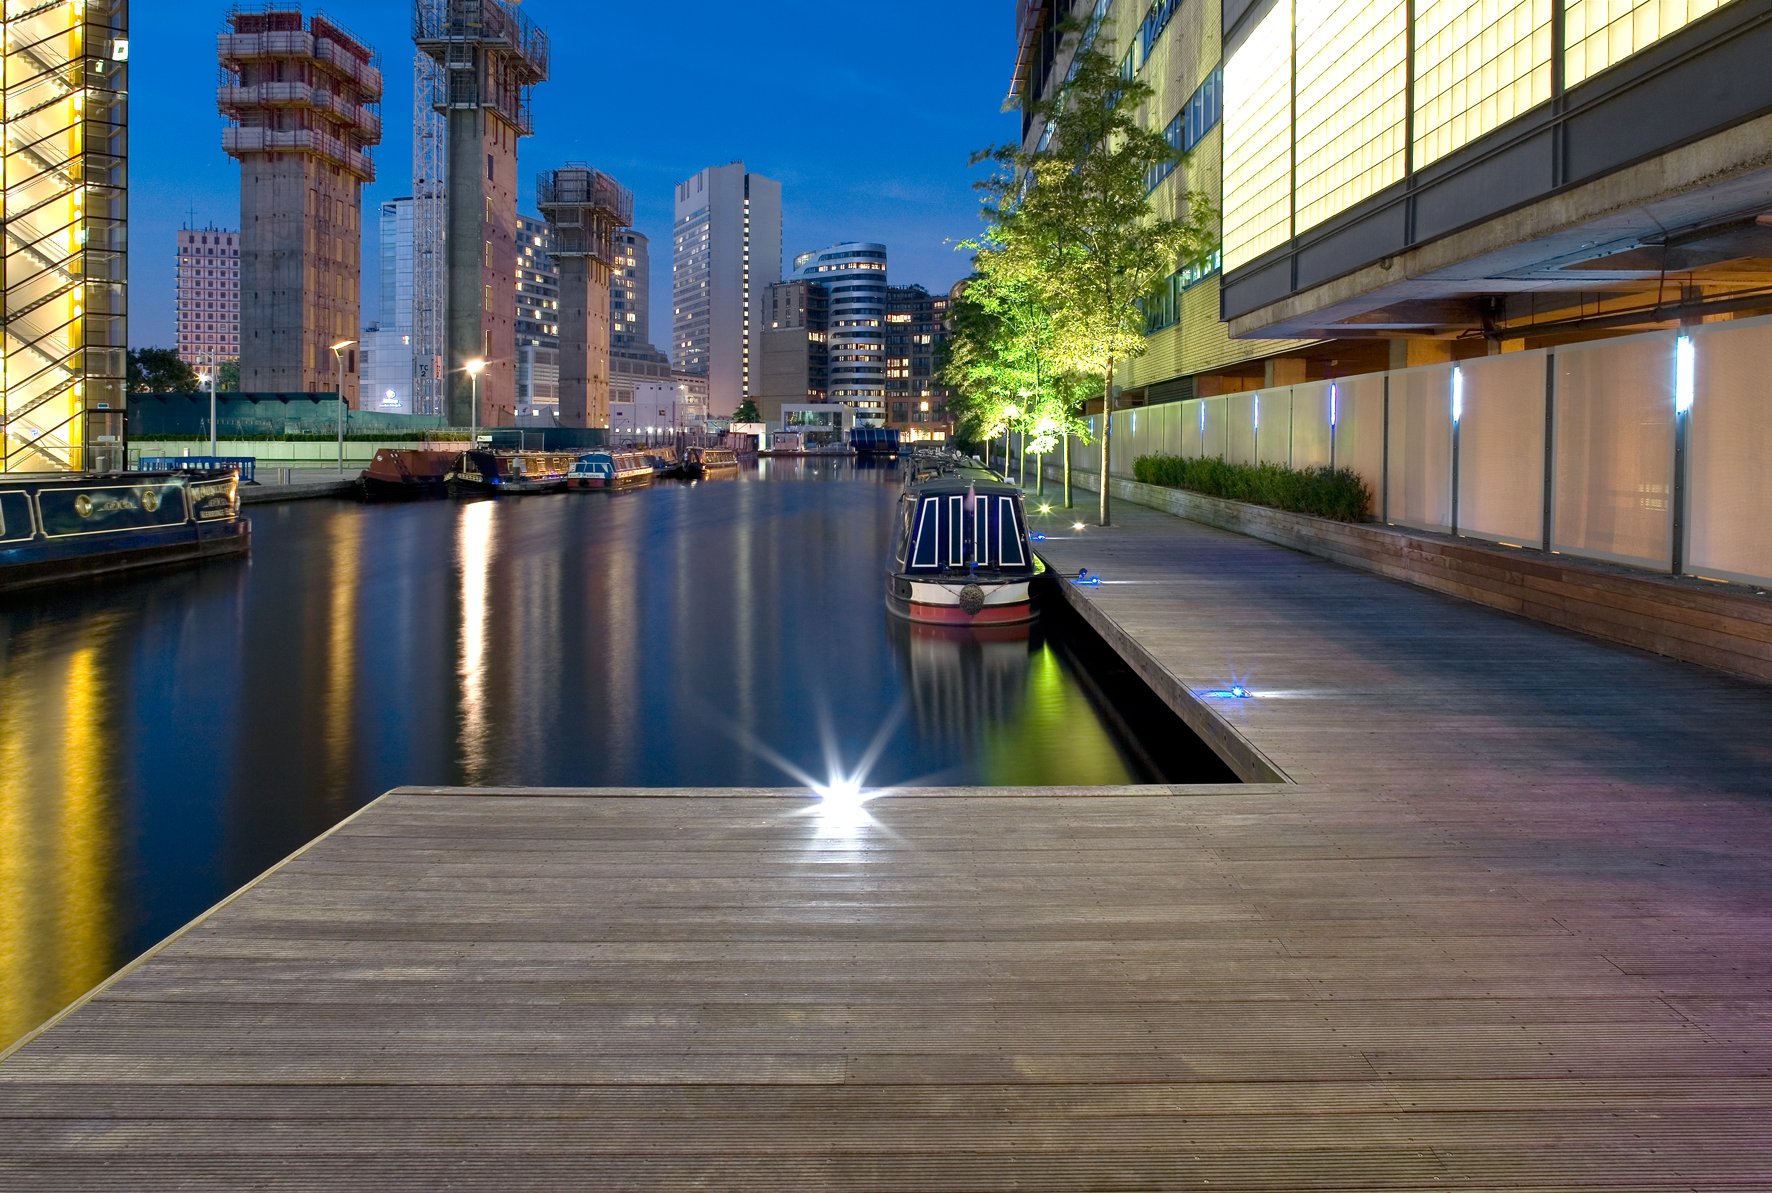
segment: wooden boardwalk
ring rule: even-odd
[[[468,1188],[721,1189],[1768,1190],[1772,1175],[1772,690],[1582,639],[1124,505],[1116,527],[1047,542],[1054,564],[1102,571],[1109,583],[1074,591],[1166,681],[1225,719],[1289,782],[1226,787],[894,792],[845,817],[795,792],[392,792],[167,943],[0,1062],[0,1189]],[[1255,697],[1203,696],[1236,680]]]

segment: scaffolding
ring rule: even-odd
[[[591,258],[608,267],[613,259],[613,232],[632,223],[632,193],[607,174],[581,164],[573,164],[537,176],[537,203],[554,236],[554,257],[582,256]]]
[[[414,12],[414,40],[420,51],[441,65],[430,92],[433,105],[442,110],[492,109],[525,136],[534,132],[530,106],[531,89],[548,76],[550,50],[547,35],[506,0],[416,0]]]
[[[445,194],[447,163],[447,125],[433,98],[441,92],[443,65],[421,49],[414,56],[413,141],[413,232],[412,389],[414,413],[432,415],[444,414],[443,360],[445,355],[446,257],[447,216]]]
[[[0,270],[0,472],[68,471],[119,466],[125,393],[126,66],[128,55],[126,0],[88,0],[83,5],[6,3],[0,10],[0,123],[5,187],[0,199],[4,254]]]

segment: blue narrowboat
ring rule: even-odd
[[[959,463],[951,467],[924,473],[909,480],[898,503],[894,554],[887,587],[889,609],[913,622],[973,627],[1016,625],[1034,619],[1031,585],[1046,570],[1031,548],[1021,489],[982,467]]]

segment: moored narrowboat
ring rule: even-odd
[[[231,470],[188,472],[125,472],[89,475],[41,475],[0,480],[0,591],[248,551],[251,523],[239,516],[238,473]]]
[[[1031,585],[1046,569],[1032,551],[1020,489],[981,467],[959,466],[907,483],[898,504],[894,556],[886,585],[889,609],[914,622],[975,627],[1023,624],[1034,618]]]
[[[515,452],[479,450],[461,452],[449,474],[448,483],[451,493],[458,495],[520,495],[563,492],[565,488],[567,472],[575,458],[572,454],[519,451]]]
[[[656,478],[671,478],[684,476],[684,464],[676,445],[665,444],[648,446],[634,449],[642,454],[652,466]]]
[[[685,474],[691,477],[703,477],[737,472],[740,466],[735,452],[730,449],[705,447],[690,447],[684,464]]]
[[[378,450],[358,479],[359,493],[365,498],[406,498],[445,495],[450,474],[460,452],[447,450],[384,448]]]
[[[601,449],[579,455],[567,473],[567,488],[590,490],[596,489],[611,490],[643,486],[650,483],[654,475],[653,465],[644,455],[635,451],[616,449]]]

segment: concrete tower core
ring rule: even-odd
[[[568,427],[608,427],[611,353],[610,283],[615,231],[632,221],[632,194],[606,174],[582,165],[572,165],[540,175],[537,185],[538,205],[553,232],[555,261],[559,274],[558,330],[560,365],[559,420]]]
[[[515,417],[516,293],[512,284],[517,262],[517,141],[532,132],[528,89],[547,78],[549,53],[547,36],[504,0],[416,0],[415,43],[443,67],[435,105],[445,116],[447,148],[445,238],[445,413],[451,425],[510,426]],[[464,363],[479,357],[488,362],[478,381],[478,419],[473,419],[473,388]]]
[[[318,15],[305,24],[298,9],[232,13],[217,43],[220,61],[228,75],[217,96],[220,109],[232,122],[224,131],[224,150],[241,162],[239,347],[242,389],[261,392],[332,392],[338,388],[338,364],[330,345],[360,336],[361,186],[375,177],[367,149],[380,141],[381,121],[374,109],[382,94],[382,78],[369,49]],[[345,352],[344,399],[354,404],[357,392],[356,351]]]

